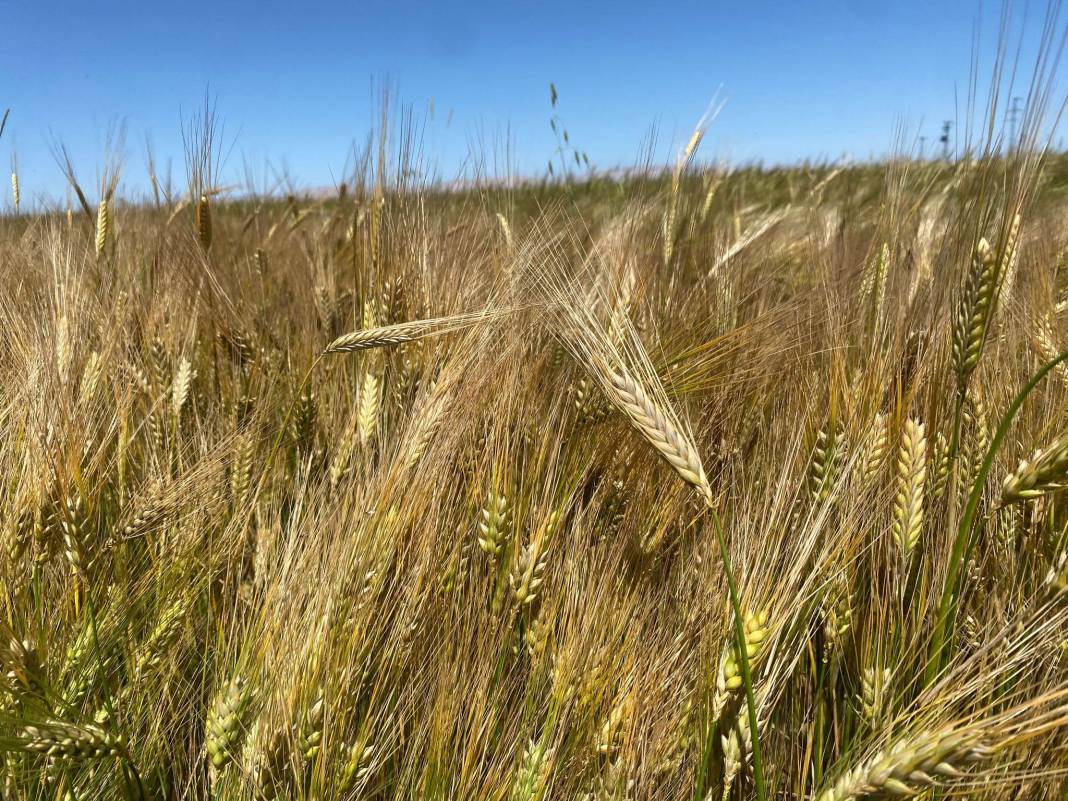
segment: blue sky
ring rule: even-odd
[[[375,117],[376,96],[371,83],[389,79],[398,99],[426,118],[424,152],[444,177],[453,177],[471,148],[501,152],[510,141],[513,167],[524,173],[540,173],[556,144],[549,126],[549,81],[559,87],[559,115],[575,143],[600,167],[630,165],[655,126],[658,158],[667,160],[716,96],[725,102],[702,147],[704,157],[778,162],[806,158],[867,158],[890,149],[898,122],[935,140],[941,120],[959,113],[954,103],[966,96],[974,27],[981,8],[973,2],[856,2],[829,0],[678,3],[582,2],[325,3],[272,2],[33,2],[0,0],[6,45],[0,75],[0,107],[12,107],[8,129],[0,143],[0,160],[16,151],[24,197],[63,196],[63,179],[50,153],[53,141],[67,144],[84,181],[92,182],[109,127],[124,121],[127,131],[124,183],[128,192],[144,185],[144,136],[151,134],[161,164],[171,158],[176,182],[184,178],[180,125],[211,90],[230,146],[224,177],[237,178],[244,163],[283,165],[306,187],[330,185],[342,168],[353,141],[363,141]],[[999,6],[992,2],[982,10],[981,49],[988,64],[993,50]],[[1038,4],[1028,12],[1034,30],[1045,6]]]

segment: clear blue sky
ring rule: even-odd
[[[109,126],[123,120],[127,127],[126,188],[144,187],[144,135],[151,134],[161,163],[173,158],[174,178],[184,180],[179,120],[200,106],[209,87],[232,145],[224,177],[238,177],[245,156],[254,164],[284,163],[305,187],[330,185],[343,166],[352,140],[362,142],[374,118],[373,79],[389,78],[400,99],[422,116],[432,100],[435,114],[427,123],[424,149],[445,178],[453,177],[471,146],[490,149],[509,139],[520,172],[541,172],[552,151],[548,82],[559,87],[559,114],[577,145],[600,167],[631,165],[654,125],[658,131],[658,157],[667,160],[716,96],[726,101],[702,149],[703,156],[778,162],[806,158],[869,157],[887,152],[901,121],[935,139],[941,119],[955,116],[954,99],[966,95],[974,24],[981,14],[978,2],[817,0],[722,2],[363,2],[147,2],[0,0],[5,50],[0,75],[0,106],[13,108],[8,129],[0,143],[0,160],[16,150],[24,197],[62,196],[64,184],[49,147],[54,140],[68,144],[84,181],[92,182]],[[988,3],[982,14],[982,50],[989,64],[997,27],[998,3]],[[1028,24],[1035,29],[1045,6],[1033,2]]]

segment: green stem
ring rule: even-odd
[[[1044,365],[1032,378],[1018,394],[1001,420],[972,486],[964,514],[961,519],[948,564],[946,577],[941,598],[936,626],[929,651],[924,683],[929,686],[934,681],[951,651],[951,641],[947,641],[947,634],[951,634],[961,568],[971,537],[976,514],[986,480],[998,451],[1019,408],[1038,383],[1056,366],[1068,359],[1068,349]]]
[[[758,801],[766,801],[765,786],[761,753],[760,749],[756,706],[746,645],[744,627],[744,619],[736,584],[734,578],[722,525],[718,513],[709,503],[708,507],[712,515],[716,537],[734,614],[734,632],[742,680],[745,688],[750,730],[754,784]]]

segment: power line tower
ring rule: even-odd
[[[942,146],[942,159],[948,161],[949,157],[950,133],[953,123],[949,120],[943,121],[941,136],[938,138]]]
[[[1014,95],[1010,106],[1007,111],[1008,120],[1010,131],[1008,147],[1010,151],[1014,150],[1018,147],[1017,132],[1018,123],[1021,117],[1021,97]]]

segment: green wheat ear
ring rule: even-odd
[[[219,694],[213,704],[205,725],[205,747],[213,769],[220,770],[236,760],[245,737],[248,723],[247,716],[253,699],[252,690],[244,678],[237,676]]]

